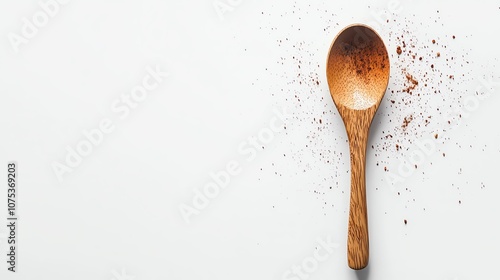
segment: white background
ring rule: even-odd
[[[180,279],[496,279],[500,241],[498,158],[500,154],[500,131],[496,122],[498,118],[500,7],[496,1],[344,1],[310,1],[306,3],[286,1],[72,1],[63,5],[32,36],[18,46],[11,44],[12,33],[21,36],[25,17],[32,23],[34,15],[44,10],[37,1],[3,1],[0,5],[0,110],[2,185],[0,243],[1,260],[6,259],[7,161],[18,162],[18,273],[7,272],[7,262],[0,262],[0,279]],[[358,274],[347,267],[346,247],[349,188],[349,159],[345,130],[327,90],[324,62],[332,39],[345,26],[357,22],[373,25],[385,41],[391,56],[391,77],[389,88],[372,126],[367,157],[367,182],[370,240],[370,266]],[[59,181],[53,168],[54,162],[64,164],[68,146],[73,149],[85,139],[83,131],[97,129],[104,118],[113,122],[114,130]],[[192,206],[196,191],[213,181],[209,173],[222,171],[232,161],[239,163],[239,173],[197,214],[185,219],[178,208],[182,205]],[[123,119],[110,108],[122,94],[128,95],[148,74],[147,67],[157,67],[171,74]],[[434,134],[440,134],[432,149],[409,174],[396,170],[417,150],[416,139],[433,139]],[[416,39],[414,51],[426,54],[423,62],[402,59],[395,52],[400,34]],[[256,149],[251,147],[247,139],[269,131],[270,122],[277,118],[275,110],[288,112],[278,131]],[[413,94],[400,93],[405,79],[402,68],[421,79]],[[325,261],[312,261],[316,248],[326,254],[317,239],[336,243]],[[450,125],[437,110],[463,109],[462,119],[454,114]],[[438,72],[424,83],[423,76],[433,62]],[[400,128],[405,116],[416,116],[406,132]],[[306,264],[302,278],[287,271]],[[418,117],[420,112],[433,116],[428,126]],[[241,146],[255,151],[255,158],[237,148]],[[396,151],[394,143],[399,143],[405,148]],[[440,59],[432,55],[441,50]],[[432,87],[442,90],[434,95]]]

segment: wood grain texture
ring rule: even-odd
[[[351,186],[347,249],[348,253],[348,265],[354,269],[362,269],[368,265],[369,255],[368,215],[367,214],[366,189],[365,170],[367,139],[370,131],[366,128],[369,127],[374,114],[376,110],[375,106],[363,111],[354,111],[339,105],[339,111],[344,121],[349,141],[350,151],[351,173]]]
[[[366,150],[370,125],[386,90],[388,84],[390,68],[388,55],[384,44],[380,37],[369,27],[362,25],[353,25],[342,30],[332,44],[327,62],[327,77],[331,96],[343,120],[349,140],[351,168],[351,187],[348,238],[348,265],[354,269],[362,269],[368,265],[369,253],[368,218],[367,212],[365,169]]]

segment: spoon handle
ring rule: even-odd
[[[366,148],[367,144],[370,122],[364,124],[363,117],[357,118],[357,120],[346,127],[349,140],[351,165],[351,189],[348,234],[348,266],[357,270],[362,269],[368,265],[369,253],[369,247],[368,226],[367,213],[366,194],[365,171]]]

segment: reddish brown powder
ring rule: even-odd
[[[401,91],[409,93],[411,95],[413,90],[415,89],[418,84],[418,82],[414,77],[414,76],[408,73],[407,74],[405,69],[403,69],[403,72],[405,75],[407,83],[405,88]]]
[[[408,126],[413,119],[413,115],[409,115],[409,116],[404,118],[403,123],[401,127],[404,129],[402,130],[406,130]]]

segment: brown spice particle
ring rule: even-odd
[[[434,137],[436,140],[438,138],[438,134],[435,134]]]
[[[406,70],[403,70],[403,74],[404,73],[406,78],[409,83],[402,91],[410,94],[411,96],[412,94],[412,92],[418,84],[418,81],[414,78],[415,77],[411,75],[407,73],[406,74]]]
[[[406,129],[411,121],[413,120],[413,116],[411,115],[409,116],[404,118],[403,123],[401,127],[404,129],[402,130],[406,130]]]
[[[402,52],[402,50],[400,46],[397,46],[397,47],[396,51],[399,56]]]
[[[440,52],[437,52],[436,56],[437,54],[437,57],[440,57]]]
[[[412,83],[413,86],[412,89],[417,85],[418,85],[418,81],[411,75],[410,74],[406,74],[406,77],[408,81]]]
[[[407,221],[408,220],[404,219],[404,224],[407,225]]]
[[[433,39],[432,42],[434,44],[437,42]]]

